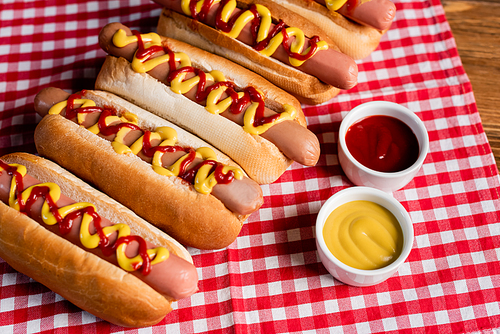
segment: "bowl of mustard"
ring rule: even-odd
[[[346,284],[359,287],[376,285],[390,278],[406,260],[412,248],[414,236],[414,232],[410,216],[403,206],[391,195],[379,189],[361,186],[343,189],[332,196],[326,201],[320,210],[316,221],[316,240],[317,248],[320,259],[327,270],[334,278]]]

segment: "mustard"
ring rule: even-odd
[[[115,152],[119,154],[123,154],[132,153],[137,155],[143,150],[145,137],[144,134],[131,145],[130,147],[124,144],[124,137],[132,130],[127,127],[122,127],[116,134],[111,144]],[[164,167],[162,163],[162,157],[165,152],[156,151],[151,162],[153,170],[160,175],[169,176],[180,176],[181,166],[184,161],[189,158],[189,154],[186,154],[169,166]],[[196,173],[194,189],[203,194],[209,194],[217,183],[215,172],[209,174],[210,168],[204,166]],[[154,140],[162,141],[159,146],[175,146],[178,137],[175,129],[168,127],[158,127],[155,131],[150,133],[149,140],[149,144]],[[104,121],[105,125],[108,126],[116,122],[129,123],[134,125],[138,125],[138,119],[136,115],[126,111],[121,117],[113,115],[105,116]],[[196,149],[196,158],[217,161],[217,157],[214,151],[210,148],[206,147]],[[230,170],[233,172],[236,179],[240,180],[245,176],[240,168],[232,166],[225,166],[222,170],[223,174],[227,174]],[[54,105],[49,111],[49,114],[60,114],[67,106],[67,100]],[[75,103],[83,104],[78,109],[84,106],[95,106],[95,102],[88,99],[74,99]],[[95,134],[101,133],[97,123],[87,128]],[[77,117],[81,114],[77,113]]]
[[[261,20],[258,30],[256,42],[259,43],[267,38],[271,29],[272,21],[272,16],[268,8],[256,3],[255,8]],[[229,32],[220,32],[235,39],[239,36],[244,27],[255,18],[255,14],[250,10],[245,10],[235,21]],[[296,40],[292,44],[290,49],[293,53],[302,54],[308,54],[310,48],[303,51],[305,43],[305,35],[301,29],[294,27],[285,28],[286,33],[290,36],[295,36]],[[270,40],[268,46],[259,52],[268,57],[275,53],[277,49],[283,42],[283,33],[278,33]],[[221,19],[224,23],[228,23],[233,13],[237,6],[236,0],[231,0],[222,8],[221,15]],[[185,15],[192,17],[194,16],[189,7],[190,0],[182,0],[181,7]],[[324,41],[318,41],[316,51],[309,56],[314,56],[319,50],[328,50],[328,44]],[[299,60],[291,56],[289,58],[290,64],[297,67],[303,64],[306,60]],[[196,5],[196,10],[199,14],[205,0],[199,0]]]
[[[383,268],[397,259],[401,253],[403,245],[403,235],[402,230],[397,220],[392,213],[381,205],[368,201],[353,201],[337,207],[329,216],[326,221],[322,232],[327,246],[331,253],[339,260],[345,264],[354,268],[368,270]]]
[[[280,114],[279,118],[270,123],[265,124],[261,126],[255,126],[249,120],[255,119],[258,102],[252,102],[252,106],[248,108],[245,113],[245,118],[247,120],[242,128],[248,133],[254,135],[259,135],[265,132],[272,126],[283,121],[296,119],[296,110],[290,105],[284,104],[285,111]],[[232,98],[228,97],[221,101],[221,97],[228,87],[222,86],[217,89],[211,91],[207,96],[205,109],[212,114],[219,114],[229,109],[233,103]],[[171,80],[170,85],[171,91],[177,94],[185,94],[200,83],[201,77],[197,75],[185,81],[186,72],[180,72]],[[132,69],[138,73],[144,73],[149,71],[158,65],[169,61],[170,57],[169,53],[155,58],[149,59],[149,57],[142,58],[138,58],[136,52],[132,61]],[[127,36],[125,30],[119,29],[113,37],[113,43],[118,47],[123,47],[132,43],[138,42],[138,36]],[[161,37],[154,33],[140,35],[145,47],[162,46]],[[176,62],[180,62],[178,69],[191,66],[190,58],[186,54],[179,52],[173,52]],[[225,82],[226,79],[222,72],[215,70],[209,73],[205,73],[206,79],[215,82]],[[300,37],[298,32],[292,32],[290,33],[296,35],[297,39],[292,45],[292,50],[300,50],[300,41],[304,42],[304,36]],[[238,92],[239,99],[244,96],[244,92]],[[283,39],[282,34],[278,34]],[[295,64],[297,59],[293,59]]]
[[[337,11],[348,1],[346,0],[325,0],[326,7],[331,11]]]
[[[42,221],[48,225],[54,225],[58,223],[63,223],[65,217],[73,212],[86,209],[91,207],[95,213],[95,207],[93,204],[81,202],[72,204],[58,208],[50,208],[47,198],[51,199],[53,203],[57,203],[61,196],[61,189],[57,184],[50,182],[33,185],[25,189],[21,193],[20,198],[16,197],[17,189],[17,184],[13,176],[9,193],[9,206],[18,211],[22,211],[20,200],[25,205],[31,197],[34,189],[41,187],[46,187],[50,190],[45,196],[45,200],[42,206],[41,215]],[[90,234],[90,226],[94,219],[92,215],[84,211],[79,234],[79,238],[83,246],[88,249],[93,249],[99,247],[101,239],[98,233]],[[125,253],[128,243],[121,243],[116,250],[117,261],[120,267],[127,271],[134,271],[143,266],[143,260],[140,254],[132,258],[128,257]],[[130,226],[120,223],[102,228],[103,233],[108,237],[118,231],[118,236],[117,241],[121,237],[126,237],[131,235]],[[164,247],[158,247],[156,248],[147,250],[147,254],[151,260],[151,265],[165,261],[170,255],[169,251]],[[9,164],[10,167],[16,168],[16,172],[23,177],[26,175],[27,171],[25,166],[17,164]],[[0,165],[0,172],[4,170]]]

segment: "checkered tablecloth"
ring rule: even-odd
[[[226,249],[213,251],[190,249],[200,276],[199,291],[190,298],[174,303],[175,309],[158,326],[131,332],[150,333],[228,332],[245,333],[325,332],[344,333],[462,333],[487,332],[500,327],[500,212],[498,171],[480,120],[470,82],[463,68],[441,4],[438,0],[405,0],[396,2],[397,18],[375,52],[359,63],[359,85],[322,106],[304,107],[310,127],[320,138],[322,153],[318,166],[309,168],[295,164],[274,184],[263,186],[265,205],[250,217],[236,241]],[[373,287],[358,288],[345,285],[333,279],[320,262],[315,247],[315,219],[322,204],[334,193],[352,185],[342,172],[337,157],[336,138],[341,120],[349,110],[363,102],[385,100],[403,104],[415,112],[425,123],[430,136],[430,152],[421,170],[410,184],[393,194],[409,212],[414,224],[415,238],[411,254],[399,272],[385,282]],[[33,97],[43,87],[54,86],[73,91],[91,87],[105,56],[97,44],[98,32],[107,22],[118,21],[142,32],[154,31],[161,8],[149,1],[4,1],[0,2],[0,154],[16,151],[34,152],[33,132],[38,120],[33,110]],[[0,259],[0,333],[51,332],[125,332],[129,330],[111,325],[79,309],[33,280],[17,272]]]

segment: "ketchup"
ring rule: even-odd
[[[205,100],[212,91],[217,89],[222,86],[228,87],[225,92],[231,97],[232,101],[229,111],[234,114],[239,114],[247,107],[250,102],[258,103],[258,107],[254,119],[253,126],[255,127],[274,122],[281,116],[278,114],[265,117],[264,112],[265,107],[264,98],[255,88],[250,86],[245,88],[243,97],[239,98],[236,90],[236,85],[232,82],[226,81],[218,82],[206,88],[206,74],[202,70],[189,66],[178,68],[175,59],[175,53],[166,46],[153,45],[146,48],[140,33],[136,31],[132,31],[138,40],[138,49],[135,56],[139,59],[149,58],[157,52],[163,51],[170,56],[168,62],[170,70],[166,81],[171,82],[179,75],[183,73],[193,73],[200,77],[195,100],[199,103]],[[301,57],[306,57],[316,50],[315,45],[319,40],[318,38],[313,38],[311,46],[311,51],[304,55],[297,54],[296,58],[303,60]],[[284,29],[283,33],[288,38]],[[193,7],[191,12],[195,12]],[[212,0],[206,2],[211,3]],[[197,2],[190,2],[192,4]],[[228,31],[233,27],[231,26]]]
[[[24,187],[24,177],[18,172],[16,167],[11,166],[0,160],[0,166],[6,173],[14,178],[16,186],[16,193],[21,213],[28,215],[30,214],[32,205],[41,197],[48,204],[50,212],[55,218],[59,226],[59,231],[60,235],[65,235],[69,233],[73,227],[73,222],[78,218],[86,214],[92,217],[96,231],[100,239],[99,246],[104,256],[111,256],[121,244],[128,244],[134,241],[139,242],[139,254],[143,262],[137,264],[133,264],[134,270],[141,270],[142,275],[148,275],[151,270],[151,261],[146,241],[141,236],[133,235],[121,236],[111,245],[108,237],[104,232],[101,224],[102,218],[94,209],[94,207],[90,206],[75,210],[69,213],[63,218],[59,212],[59,208],[50,194],[50,190],[48,186],[44,185],[34,185],[26,200],[22,200],[22,193],[27,190]]]
[[[69,119],[77,117],[79,113],[100,113],[98,121],[99,132],[105,136],[116,135],[121,128],[126,127],[135,130],[143,131],[144,139],[142,143],[142,153],[146,156],[152,158],[156,152],[170,153],[183,151],[189,156],[180,163],[179,170],[179,177],[193,184],[194,183],[196,174],[200,167],[210,162],[213,167],[211,171],[215,173],[214,175],[218,183],[223,184],[230,184],[234,179],[234,171],[230,170],[224,173],[223,168],[223,164],[213,160],[206,160],[190,171],[187,171],[190,165],[195,161],[196,153],[194,149],[190,148],[184,148],[178,145],[168,146],[152,146],[151,141],[151,132],[141,129],[138,125],[130,123],[124,122],[114,125],[107,125],[106,118],[110,116],[117,116],[117,111],[108,107],[104,108],[95,106],[96,107],[75,108],[75,100],[81,99],[85,91],[80,93],[72,94],[68,99],[65,117]],[[266,122],[274,120],[275,116],[279,117],[279,114],[266,117],[263,116],[264,105],[262,102],[257,110],[254,123],[256,127]],[[243,103],[247,103],[250,101],[258,101],[262,100],[262,96],[253,87],[247,87],[245,96],[248,96],[248,101],[243,99]],[[194,69],[191,66],[187,69]]]
[[[292,40],[286,31],[287,26],[281,19],[268,34],[264,40],[257,42],[258,31],[261,25],[261,17],[255,4],[251,4],[247,9],[253,14],[254,18],[251,21],[252,46],[256,51],[261,51],[268,46],[273,37],[282,32],[283,38],[282,44],[289,57],[301,61],[305,61],[311,58],[316,52],[318,47],[317,45],[320,40],[318,36],[314,36],[310,40],[310,50],[305,54],[296,53],[291,51],[290,47]],[[223,32],[227,33],[231,32],[237,20],[245,11],[244,9],[232,15],[228,22],[223,21],[222,14],[229,0],[222,0],[216,14],[215,28]],[[211,0],[205,0],[199,14],[196,10],[197,0],[191,0],[189,4],[190,9],[193,18],[203,22],[207,16],[210,9],[215,1]]]
[[[356,160],[366,167],[381,172],[397,172],[408,168],[415,163],[418,158],[419,152],[419,146],[417,138],[411,129],[403,122],[393,117],[387,116],[377,115],[367,117],[351,125],[347,131],[345,139],[348,150]]]

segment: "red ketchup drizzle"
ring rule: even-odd
[[[20,210],[23,214],[25,211],[25,204],[23,200],[21,195],[24,189],[24,184],[22,175],[18,172],[16,167],[10,166],[1,160],[0,161],[0,167],[4,170],[5,170],[8,175],[14,178],[16,186],[16,197],[20,200],[18,201],[20,208]]]
[[[33,186],[32,191],[24,204],[21,196],[24,186],[23,178],[16,168],[11,166],[0,160],[0,167],[6,171],[8,175],[13,176],[16,184],[16,194],[20,207],[20,212],[27,215],[30,213],[32,205],[41,197],[48,205],[50,211],[54,216],[58,224],[60,235],[68,234],[72,229],[74,221],[86,213],[92,216],[96,232],[100,238],[99,246],[104,256],[111,256],[121,244],[128,244],[134,241],[139,242],[139,254],[143,261],[142,266],[139,262],[133,265],[134,270],[141,269],[141,273],[145,275],[149,274],[151,270],[151,261],[147,251],[148,250],[146,241],[141,236],[131,235],[124,237],[120,237],[114,244],[110,245],[109,239],[105,234],[101,225],[102,219],[100,215],[90,206],[74,211],[68,214],[63,218],[58,211],[58,207],[54,200],[50,195],[50,190],[48,186]]]
[[[232,16],[227,23],[222,20],[222,13],[223,9],[229,1],[230,0],[222,0],[216,14],[216,18],[215,25],[216,29],[218,29],[226,33],[229,33],[233,27],[237,19],[242,15],[244,11],[240,11],[232,15]],[[205,16],[207,15],[210,8],[209,6],[206,10]],[[191,3],[196,3],[197,0],[191,0],[190,4]],[[253,23],[252,21],[252,25],[253,27]]]
[[[105,118],[109,116],[115,116],[116,112],[113,110],[108,108],[94,107],[75,108],[75,100],[80,99],[85,93],[84,89],[80,94],[73,94],[68,98],[65,116],[68,119],[72,119],[76,118],[79,113],[101,113],[98,122],[98,127],[100,132],[103,136],[107,136],[114,135],[121,129],[125,127],[129,128],[133,130],[141,130],[137,125],[130,123],[122,123],[114,125],[106,125]]]
[[[259,27],[261,23],[261,19],[260,15],[257,10],[257,7],[254,5],[250,5],[249,9],[254,16],[254,18],[251,22],[251,26],[250,29],[254,43],[253,47],[257,50],[255,43],[257,39]],[[276,30],[276,25],[273,30],[273,31]],[[267,35],[273,35],[272,31],[271,33]]]
[[[142,151],[145,156],[149,157],[153,157],[156,152],[171,153],[173,153],[179,151],[184,151],[185,149],[179,146],[157,146],[153,147],[152,148],[150,136],[151,138],[151,132],[149,131],[145,131],[144,134]]]
[[[231,169],[226,175],[222,171],[224,165],[216,161],[212,160],[205,160],[194,168],[189,171],[179,176],[188,182],[194,183],[195,178],[196,174],[201,167],[205,165],[211,165],[212,169],[210,170],[209,174],[215,171],[214,175],[218,183],[223,184],[228,184],[232,182],[234,178],[234,173]]]
[[[142,237],[135,235],[131,235],[127,236],[123,236],[118,239],[113,247],[116,248],[122,244],[128,244],[134,241],[139,242],[139,253],[143,262],[141,267],[140,263],[136,263],[132,265],[133,269],[137,270],[141,268],[141,273],[145,276],[150,273],[151,269],[151,260],[147,252],[148,249],[145,241]]]
[[[201,21],[205,20],[206,17],[214,1],[215,0],[205,0],[203,4],[199,13],[196,10],[196,5],[198,0],[191,0],[189,4],[189,8],[192,14],[192,17],[197,20]]]
[[[284,36],[286,35],[287,37],[285,30],[286,26],[284,22],[280,20],[278,24],[276,24],[272,30],[265,39],[257,43],[256,42],[258,29],[254,31],[252,31],[252,33],[254,40],[254,46],[253,46],[256,51],[261,51],[265,49],[269,44],[271,39],[273,38],[279,33],[283,31],[284,32]],[[284,38],[283,42],[283,44],[286,42]]]
[[[125,122],[114,125],[106,125],[105,121],[106,117],[116,115],[116,114],[113,110],[105,108],[106,109],[101,109],[102,111],[98,121],[98,126],[100,133],[104,136],[108,136],[117,134],[120,129],[125,128],[129,128],[133,130],[142,130],[137,125],[130,123],[125,123]]]
[[[179,175],[182,175],[186,170],[189,165],[194,161],[196,157],[196,153],[195,150],[191,149],[190,148],[188,155],[188,157],[184,159],[181,163],[179,167]]]
[[[417,138],[411,129],[403,122],[395,118],[387,116],[378,115],[367,117],[351,125],[346,134],[345,138],[347,147],[349,151],[358,162],[371,169],[382,172],[396,172],[401,171],[409,167],[415,163],[419,154],[419,146]]]
[[[137,37],[138,41],[138,47],[137,51],[135,55],[136,58],[141,59],[147,58],[148,59],[156,53],[164,50],[163,49],[162,47],[158,45],[152,45],[146,49],[143,40],[142,40],[140,32],[133,30],[132,33]]]
[[[309,40],[310,48],[308,52],[304,54],[297,53],[293,52],[290,50],[291,44],[290,38],[285,29],[282,30],[283,38],[283,46],[289,57],[296,59],[300,61],[305,61],[312,57],[317,48],[317,44],[320,40],[318,36],[314,36]]]
[[[78,113],[87,113],[100,112],[102,108],[96,107],[91,107],[79,108],[77,111],[75,107],[74,107],[76,98],[77,99],[81,99],[82,95],[85,94],[85,90],[81,90],[81,94],[73,94],[68,98],[65,113],[65,117],[70,120],[76,118]]]

